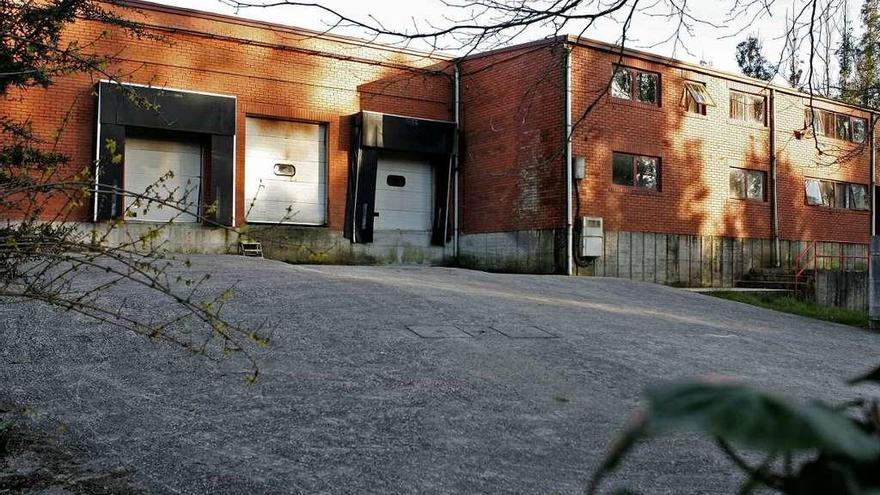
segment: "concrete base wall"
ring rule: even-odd
[[[699,236],[660,234],[637,232],[605,232],[604,237],[603,256],[595,259],[577,269],[577,274],[625,278],[686,287],[731,287],[749,271],[773,267],[773,242],[769,239],[749,239],[712,236]],[[780,240],[781,255],[780,264],[782,269],[793,270],[800,253],[810,244],[806,241]],[[843,253],[849,256],[867,256],[867,245],[859,245],[824,242],[817,245],[818,253],[829,256]],[[818,267],[833,270],[866,270],[866,260],[824,258],[819,260]]]
[[[294,263],[331,264],[410,264],[443,265],[452,263],[452,247],[431,246],[429,232],[392,231],[378,231],[374,233],[374,242],[370,244],[353,244],[343,236],[342,232],[319,227],[309,227],[266,225],[248,225],[243,231],[244,235],[261,242],[265,257]]]
[[[816,274],[815,287],[815,302],[821,305],[839,307],[859,311],[868,311],[868,273],[864,271],[840,271],[818,270]]]
[[[93,224],[89,223],[81,224],[83,232],[107,246],[117,246],[134,243],[132,248],[140,251],[157,250],[176,253],[193,254],[224,254],[237,252],[239,235],[234,231],[229,229],[208,227],[194,223],[165,224],[161,223],[156,224],[133,222],[125,222],[120,224],[104,223]]]
[[[490,271],[544,274],[560,273],[562,265],[559,254],[564,252],[564,243],[560,243],[560,232],[555,230],[532,230],[526,231],[468,234],[460,234],[458,263],[461,267]]]
[[[166,252],[192,254],[234,254],[238,252],[238,245],[240,236],[262,242],[265,257],[294,263],[335,264],[421,264],[440,265],[453,264],[452,247],[430,246],[430,233],[398,231],[376,232],[372,244],[353,244],[339,232],[325,228],[270,225],[247,225],[238,232],[227,229],[207,227],[199,224],[157,224],[127,222],[117,225],[106,223],[93,224],[81,223],[83,233],[96,239],[103,238],[103,243],[108,246],[135,243],[134,249],[143,250],[159,249]]]

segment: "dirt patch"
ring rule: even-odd
[[[89,459],[86,452],[66,439],[67,431],[63,424],[39,420],[26,408],[0,403],[0,494],[23,493],[38,493],[46,495],[85,494],[122,494],[131,495],[145,493],[130,484],[129,473],[123,469],[106,472],[97,471],[84,465],[82,459]]]

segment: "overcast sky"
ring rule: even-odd
[[[637,15],[628,36],[628,46],[697,63],[704,61],[719,69],[738,72],[735,56],[735,46],[749,34],[756,34],[763,40],[766,56],[774,62],[783,50],[786,12],[792,10],[792,0],[777,1],[771,16],[765,16],[756,22],[744,18],[731,22],[726,19],[726,13],[733,0],[700,0],[689,2],[694,17],[723,27],[697,25],[685,41],[686,49],[675,48],[671,42],[664,43],[676,29],[676,24],[667,19],[644,15]],[[448,17],[460,16],[462,11],[445,6],[438,0],[315,0],[347,16],[372,23],[371,17],[385,25],[397,29],[411,28],[416,23],[430,22],[436,26],[449,25]],[[163,3],[201,10],[211,11],[323,31],[334,20],[332,16],[315,8],[289,6],[265,8],[248,8],[237,11],[217,0],[153,0]],[[584,34],[588,37],[609,42],[619,42],[621,28],[618,22],[610,19],[596,25]],[[536,26],[519,36],[516,41],[523,42],[544,37],[552,33],[552,29]],[[860,0],[852,0],[850,8],[853,20],[857,18]],[[364,35],[356,29],[336,29],[337,33],[355,36]],[[570,34],[576,34],[582,27],[573,25],[565,30]]]

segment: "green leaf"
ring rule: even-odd
[[[870,382],[880,383],[880,365],[878,367],[862,375],[853,378],[847,381],[852,385]]]
[[[770,453],[778,453],[811,450],[821,450],[863,461],[870,461],[880,456],[880,440],[859,429],[850,418],[820,403],[799,405],[740,384],[685,381],[651,387],[646,391],[650,402],[647,432],[654,435],[674,430],[691,430],[703,432],[737,445]]]

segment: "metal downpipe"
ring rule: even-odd
[[[573,239],[572,198],[573,188],[572,139],[573,124],[572,119],[572,48],[565,43],[565,86],[564,90],[565,106],[565,159],[566,195],[566,210],[565,214],[566,222],[566,255],[565,270],[567,275],[573,275],[573,252],[574,244]]]

